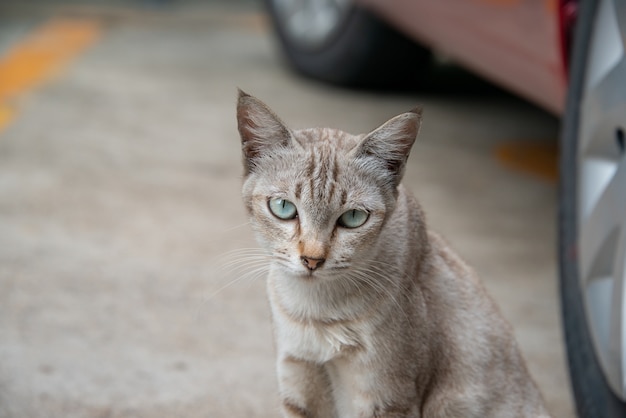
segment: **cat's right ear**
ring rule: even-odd
[[[292,133],[274,112],[261,101],[239,89],[238,93],[237,116],[238,128],[241,139],[244,162],[244,176],[254,171],[255,164],[260,156],[269,152],[276,147],[288,147],[292,142]]]

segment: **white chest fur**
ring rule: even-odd
[[[274,317],[278,347],[282,354],[285,354],[320,364],[328,362],[343,353],[363,346],[363,342],[361,332],[355,324],[347,322],[340,322],[328,324],[313,322],[297,322],[285,317],[283,313],[274,312]]]
[[[268,294],[272,311],[274,324],[277,347],[281,355],[290,356],[320,364],[328,362],[341,354],[364,346],[367,333],[364,322],[334,319],[322,320],[313,318],[343,318],[346,313],[351,311],[347,305],[338,310],[338,304],[330,302],[333,294],[325,288],[312,288],[309,284],[302,282],[297,278],[287,280],[283,277],[270,273],[268,280]]]

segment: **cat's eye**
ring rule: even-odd
[[[276,198],[274,199],[270,199],[268,205],[270,210],[274,215],[280,219],[284,220],[288,220],[293,219],[297,216],[297,209],[293,203],[284,199]]]
[[[369,216],[368,212],[361,210],[355,209],[350,210],[342,214],[338,220],[338,224],[343,227],[348,228],[356,228],[362,226],[367,220]]]

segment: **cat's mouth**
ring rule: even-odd
[[[307,280],[314,280],[318,279],[324,275],[324,273],[320,270],[311,270],[304,268],[305,269],[297,268],[292,268],[291,270],[291,274],[300,279]]]
[[[293,278],[302,280],[307,281],[314,281],[319,280],[323,278],[328,275],[328,269],[318,269],[312,270],[299,266],[295,266],[291,263],[287,264],[281,263],[283,271]]]
[[[299,279],[307,281],[332,280],[331,279],[341,276],[347,269],[347,267],[334,267],[326,266],[323,268],[314,270],[302,269],[304,270],[297,269],[294,275]]]
[[[299,277],[305,280],[315,280],[319,278],[319,274],[314,271],[302,271],[301,273],[300,271]]]
[[[338,265],[330,261],[326,260],[314,269],[307,267],[300,259],[299,263],[293,260],[286,259],[285,257],[278,257],[276,261],[283,271],[292,277],[307,281],[313,281],[327,279],[340,275],[350,268],[345,262]]]

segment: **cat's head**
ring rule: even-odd
[[[421,111],[417,109],[395,117],[368,134],[354,136],[338,130],[323,128],[290,130],[264,103],[240,90],[237,111],[238,127],[242,141],[244,173],[243,198],[253,226],[261,243],[269,252],[273,260],[288,273],[305,278],[322,278],[335,276],[341,271],[366,260],[377,245],[380,231],[395,208],[398,186],[403,175],[405,164],[421,124]]]

